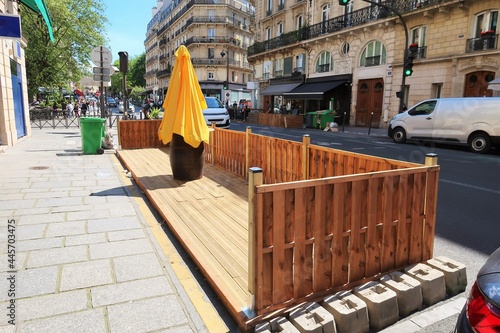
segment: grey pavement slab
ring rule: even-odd
[[[113,275],[111,267],[111,263],[109,259],[105,259],[103,260],[96,260],[78,263],[63,265],[62,269],[60,286],[60,290],[64,291],[85,288],[113,283]]]
[[[141,229],[129,229],[131,230],[113,231],[108,232],[108,237],[109,241],[118,241],[135,239],[144,238],[146,237],[144,231]]]
[[[52,223],[48,224],[47,231],[46,229],[45,237],[56,237],[65,236],[78,235],[85,234],[86,230],[86,221],[73,221],[71,222],[66,222]]]
[[[165,296],[157,298],[137,301],[116,305],[108,306],[109,325],[111,332],[135,332],[133,333],[149,332],[162,329],[173,328],[177,326],[184,326],[188,323],[188,319],[177,301],[171,297]]]
[[[113,259],[116,277],[116,281],[120,282],[139,279],[162,275],[163,275],[161,264],[159,263],[155,253],[147,253],[138,255],[126,256]]]
[[[87,261],[87,250],[86,246],[82,245],[80,246],[74,246],[59,248],[39,250],[40,251],[33,251],[30,255],[28,259],[27,267],[29,268],[47,266],[69,263]]]
[[[95,259],[110,258],[129,255],[134,254],[153,252],[152,247],[146,239],[139,239],[135,240],[129,240],[105,243],[89,244],[90,257],[93,261]]]
[[[140,222],[137,217],[133,216],[129,217],[116,217],[105,219],[96,219],[88,221],[88,232],[90,233],[112,231],[135,229],[141,228]]]
[[[51,266],[49,267],[38,268],[26,270],[18,270],[16,278],[16,297],[17,299],[54,293],[56,292],[58,274],[58,266]],[[0,273],[0,281],[2,281],[2,290],[8,290],[5,284],[10,273]],[[0,300],[7,300],[7,293],[0,293]]]
[[[24,333],[45,333],[64,332],[79,333],[102,332],[106,332],[106,326],[104,309],[95,309],[78,312],[75,312],[57,316],[30,321],[22,322],[17,332]]]

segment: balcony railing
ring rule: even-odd
[[[366,57],[365,62],[365,67],[378,66],[381,64],[381,56],[372,56],[370,57]]]
[[[275,70],[274,72],[274,76],[275,78],[280,77],[284,76],[283,75],[283,70]]]
[[[163,69],[165,70],[161,70],[156,73],[157,78],[165,77],[169,75],[170,73],[171,75],[171,69]]]
[[[466,53],[475,52],[475,51],[492,50],[496,50],[498,47],[498,35],[490,35],[492,36],[488,36],[468,39],[467,42],[466,49]]]
[[[191,58],[191,61],[193,65],[197,65],[214,66],[226,66],[227,64],[227,59],[223,58]]]
[[[317,24],[301,28],[272,39],[255,43],[248,48],[248,56],[252,56],[257,54],[263,52],[294,44],[301,41],[340,31],[340,30],[365,24],[370,22],[396,15],[380,7],[370,6],[352,12],[345,15],[339,16]],[[418,8],[415,0],[402,0],[396,1],[390,0],[386,0],[381,2],[394,9],[400,13],[404,14],[419,10],[423,7],[427,7],[435,5],[445,6],[445,3],[455,2],[457,0],[421,0]],[[267,16],[272,14],[269,10],[266,12]]]
[[[266,16],[271,16],[272,14],[272,9],[268,9],[267,11],[266,9]]]
[[[231,44],[245,48],[246,46],[244,43],[242,46],[241,40],[238,39],[231,36],[214,36],[210,37],[202,36],[194,36],[186,40],[185,44],[186,46],[190,45],[194,43],[218,43]]]
[[[415,59],[425,59],[426,57],[426,46],[422,47],[419,47],[415,49],[410,49],[411,54],[414,58]]]
[[[284,10],[285,6],[285,4],[284,3],[280,3],[278,6],[278,11]]]
[[[329,72],[331,67],[330,66],[329,62],[328,64],[323,64],[318,66],[319,68],[318,67],[318,72],[322,73],[327,72]]]

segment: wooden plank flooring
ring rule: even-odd
[[[204,274],[228,309],[239,323],[244,325],[245,319],[242,309],[246,307],[250,295],[247,288],[248,272],[248,204],[247,184],[245,180],[206,163],[202,179],[186,182],[173,180],[167,148],[146,148],[142,149],[118,151],[118,156],[124,165],[129,170],[140,187],[164,219]]]

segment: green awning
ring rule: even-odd
[[[49,35],[51,41],[54,42],[52,22],[48,13],[46,5],[44,1],[45,0],[20,0],[21,4],[22,3],[32,10],[36,13],[42,16],[46,24],[48,29]]]

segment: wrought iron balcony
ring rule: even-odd
[[[331,64],[329,63],[327,64],[323,64],[318,66],[319,67],[318,70],[320,73],[326,72],[329,72],[331,67]]]
[[[163,69],[165,70],[161,70],[156,73],[156,77],[159,78],[169,76],[167,75],[171,74],[171,69]]]
[[[266,16],[271,16],[272,14],[272,9],[268,9],[267,11],[266,9]]]
[[[294,44],[298,42],[314,38],[327,34],[337,32],[344,29],[362,25],[368,23],[396,15],[382,7],[370,6],[339,16],[323,22],[301,28],[272,39],[255,43],[248,48],[248,56],[252,56],[257,54],[263,52]],[[382,3],[394,9],[400,13],[405,14],[420,10],[422,8],[436,5],[443,6],[447,3],[457,2],[454,0],[402,0],[396,1],[390,0],[381,1]],[[265,14],[269,17],[272,13],[269,9]]]
[[[191,58],[191,61],[193,65],[203,66],[226,66],[227,64],[227,59],[225,58]]]
[[[487,35],[489,36],[484,36],[476,38],[472,38],[467,40],[466,51],[466,53],[475,52],[475,51],[492,50],[496,50],[498,47],[498,35]]]
[[[275,70],[274,72],[274,76],[275,78],[282,77],[283,75],[283,70]]]
[[[285,4],[284,3],[280,3],[278,6],[278,11],[284,10],[285,6]]]
[[[372,56],[370,57],[366,57],[365,62],[365,67],[378,66],[381,64],[381,56]]]
[[[227,43],[233,44],[237,46],[245,47],[245,45],[242,45],[240,40],[231,36],[213,36],[209,37],[203,36],[194,36],[188,39],[187,39],[184,45],[188,46],[189,45],[196,43],[220,43],[229,44]]]

